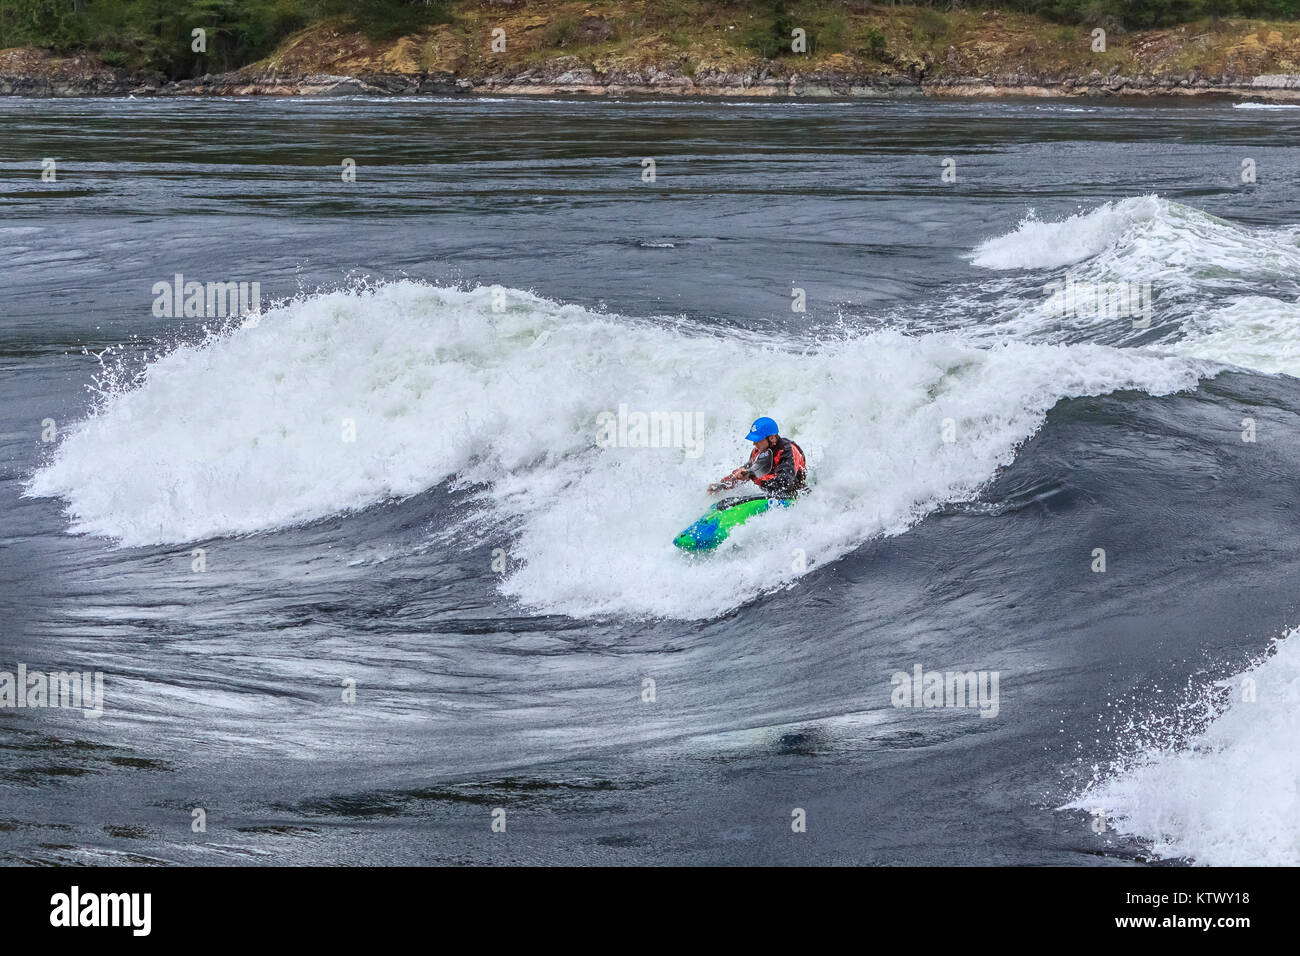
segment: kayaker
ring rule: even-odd
[[[777,424],[772,418],[762,417],[753,422],[746,440],[753,442],[753,450],[747,463],[731,472],[727,477],[707,487],[710,494],[732,489],[744,480],[752,481],[767,497],[792,498],[806,487],[807,470],[805,457],[800,447],[791,440],[780,436]]]

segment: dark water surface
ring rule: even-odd
[[[11,863],[646,863],[1120,864],[1187,857],[1195,832],[1161,853],[1150,832],[1093,833],[1088,812],[1064,809],[1111,759],[1147,745],[1130,724],[1156,714],[1175,746],[1205,726],[1184,710],[1187,697],[1251,665],[1298,616],[1300,386],[1291,375],[1287,315],[1300,291],[1293,224],[1300,223],[1300,111],[1240,109],[1221,102],[1080,106],[1076,101],[787,103],[381,100],[8,100],[0,103],[0,669],[103,671],[105,716],[0,707],[0,858]],[[421,485],[408,455],[350,473],[327,458],[301,501],[332,484],[357,490],[356,504],[278,523],[274,511],[191,491],[229,455],[259,455],[232,439],[175,451],[187,432],[221,435],[251,383],[274,382],[284,404],[354,367],[430,376],[440,415],[424,418],[396,399],[384,414],[409,423],[413,450],[442,442],[486,408],[527,460],[492,466],[547,497],[548,450],[582,487],[623,487],[623,469],[554,449],[585,426],[582,342],[547,353],[554,433],[509,425],[529,402],[508,391],[517,374],[476,358],[482,390],[466,399],[437,363],[465,361],[473,340],[448,340],[420,370],[402,367],[403,347],[326,337],[294,354],[280,338],[241,361],[248,381],[223,392],[210,367],[151,366],[146,387],[175,386],[175,399],[109,420],[186,465],[162,480],[151,456],[86,445],[80,508],[121,534],[71,534],[66,498],[23,495],[56,451],[40,437],[47,418],[64,434],[96,406],[101,351],[117,384],[220,321],[154,317],[152,286],[173,276],[260,282],[264,302],[384,282],[522,290],[649,331],[652,356],[620,355],[629,382],[718,379],[731,360],[703,357],[701,341],[778,347],[754,367],[744,409],[801,408],[822,486],[805,513],[827,530],[805,574],[764,588],[746,555],[736,553],[737,599],[692,613],[690,568],[665,553],[639,579],[609,556],[644,547],[599,507],[573,520],[612,528],[587,565],[586,604],[551,579],[524,576],[513,593],[491,564],[498,546],[534,569],[575,549],[536,545],[555,509],[515,505],[521,532],[469,466]],[[859,472],[916,508],[872,524],[870,485],[837,529],[836,495],[854,496],[858,475],[836,453],[865,441],[855,389],[889,381],[936,329],[971,349],[1060,348],[1090,370],[1083,388],[1064,390],[1006,467],[955,464],[905,429]],[[1152,281],[1166,291],[1155,324],[1034,322],[1016,309],[1073,268],[1098,281]],[[1000,673],[1000,711],[892,708],[890,674],[914,666]],[[1125,386],[1116,356],[1153,348],[1152,369],[1204,359],[1246,367],[1201,375],[1198,389]],[[294,455],[256,480],[295,488],[317,451],[276,425],[255,446],[285,437]],[[1015,236],[1030,208],[1044,223],[1081,218],[1040,237],[1023,231],[1000,269],[972,255],[985,240]],[[1273,339],[1220,323],[1243,297],[1267,297]],[[972,390],[990,431],[1015,417],[1014,390]],[[941,406],[970,363],[955,358],[916,407]],[[404,317],[378,299],[357,321],[407,334]],[[884,330],[903,339],[868,339],[855,366],[825,343]],[[1215,826],[1259,829],[1276,809],[1265,802]],[[183,504],[149,513],[134,496],[152,482]],[[1263,720],[1250,731],[1266,761],[1286,730]],[[312,386],[311,356],[334,349],[345,358]],[[191,399],[198,418],[164,431],[157,419]],[[742,454],[744,418],[725,422],[726,455]],[[667,523],[685,525],[702,501],[695,486]],[[791,313],[791,287],[806,289],[808,313]],[[42,158],[56,158],[58,181],[40,181]],[[627,504],[660,521],[658,498]],[[1240,441],[1243,418],[1257,422],[1259,442]],[[943,159],[956,159],[957,183],[941,182]],[[190,829],[194,807],[207,811],[206,833]],[[1089,569],[1096,547],[1109,556],[1105,574]],[[807,833],[791,832],[794,809],[807,811]],[[341,680],[356,681],[356,703],[341,701]],[[357,182],[341,181],[343,159],[356,160]],[[645,487],[678,480],[646,468]],[[606,390],[608,408],[639,397]],[[1249,156],[1259,181],[1240,181]]]

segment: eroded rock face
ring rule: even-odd
[[[54,72],[27,74],[0,73],[0,95],[59,97],[110,95],[233,96],[455,95],[472,93],[634,95],[842,97],[846,98],[917,95],[962,96],[1075,96],[1104,97],[1127,95],[1255,94],[1267,99],[1300,99],[1300,75],[1277,74],[1254,77],[1156,77],[1094,74],[1086,77],[1019,74],[927,78],[903,74],[860,74],[838,71],[819,71],[775,77],[767,70],[726,71],[711,69],[685,76],[677,67],[611,70],[602,74],[568,57],[517,74],[503,73],[482,77],[460,77],[451,72],[345,75],[325,74],[287,75],[239,71],[169,82],[156,75],[142,76],[111,68],[67,76]]]
[[[600,16],[589,15],[583,17],[578,26],[577,33],[579,40],[585,44],[593,44],[607,42],[615,36],[615,27]]]
[[[1267,74],[1254,77],[1251,85],[1255,88],[1286,89],[1300,89],[1300,75],[1284,74]]]
[[[58,57],[48,51],[25,48],[0,50],[0,95],[61,97],[144,94],[156,91],[164,82],[162,75],[153,72],[132,74],[121,68],[110,67],[92,53],[68,57]]]

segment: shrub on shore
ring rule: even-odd
[[[109,65],[156,70],[172,79],[233,70],[271,55],[288,36],[304,27],[319,24],[381,43],[451,23],[468,51],[472,36],[496,15],[525,15],[544,24],[533,45],[535,55],[610,41],[616,44],[652,31],[668,49],[692,45],[705,24],[722,19],[735,21],[735,45],[766,59],[790,58],[793,30],[803,29],[806,54],[852,53],[883,63],[893,54],[896,41],[921,53],[943,47],[957,20],[988,10],[1034,15],[1066,27],[1102,27],[1110,31],[1154,28],[1201,19],[1260,17],[1300,20],[1300,0],[917,0],[897,6],[892,0],[651,0],[611,6],[608,21],[567,0],[325,0],[0,0],[0,49],[30,45],[62,53],[95,52]],[[206,50],[194,51],[191,36],[196,27],[206,31]],[[604,33],[582,30],[586,21],[602,24]],[[899,34],[895,14],[907,17]],[[881,30],[892,17],[893,33]]]

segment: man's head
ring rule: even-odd
[[[756,450],[761,451],[777,443],[779,430],[775,421],[767,417],[761,417],[754,421],[745,439],[754,443]]]

